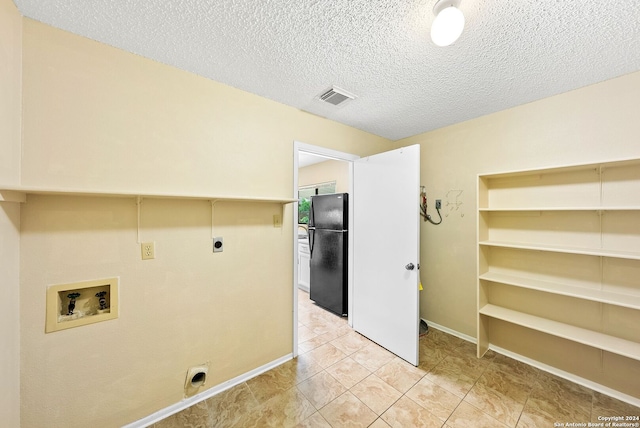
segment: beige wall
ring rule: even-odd
[[[336,193],[349,193],[349,163],[344,161],[328,160],[323,162],[305,167],[299,169],[298,183],[300,187],[334,181],[336,182]]]
[[[21,83],[22,73],[22,18],[12,0],[0,0],[0,154],[0,184],[18,184],[20,172]]]
[[[281,357],[292,351],[292,276],[290,266],[292,250],[289,228],[273,228],[272,215],[281,212],[279,204],[218,202],[215,206],[214,232],[225,239],[225,250],[217,255],[211,252],[211,204],[205,200],[143,199],[140,239],[155,242],[156,256],[154,260],[141,260],[137,236],[136,199],[77,197],[30,196],[22,215],[22,272],[21,283],[23,356],[22,360],[23,426],[120,426],[182,400],[187,368],[205,363],[210,365],[207,387],[213,386]],[[44,334],[45,292],[48,285],[103,278],[120,277],[120,315],[118,319],[48,334]],[[284,221],[290,225],[291,218],[288,212]]]
[[[15,428],[20,426],[20,304],[19,282],[20,262],[19,258],[20,242],[20,207],[19,203],[0,202],[0,289],[2,293],[0,300],[0,359],[0,405],[2,411],[2,424],[8,427]]]
[[[398,147],[417,143],[421,144],[421,181],[426,187],[430,205],[429,212],[437,219],[434,204],[434,199],[442,199],[444,220],[438,227],[424,222],[421,229],[421,276],[425,289],[421,297],[421,312],[423,317],[436,323],[471,336],[476,337],[476,174],[569,164],[595,162],[625,158],[640,157],[640,122],[637,118],[637,105],[640,98],[640,72],[591,86],[395,142]]]
[[[179,193],[204,193],[222,195],[291,196],[293,140],[359,154],[372,154],[386,149],[389,141],[295,109],[110,47],[30,20],[24,19],[24,121],[22,184],[28,185],[91,189],[156,191]]]
[[[20,426],[20,307],[19,292],[20,204],[12,202],[0,202],[0,289],[2,293],[0,300],[0,377],[0,406],[3,426],[14,428]],[[19,183],[20,153],[21,74],[22,36],[22,18],[11,0],[0,0],[0,183],[15,184]]]
[[[22,367],[22,426],[120,426],[182,400],[186,370],[193,365],[210,362],[208,388],[292,352],[292,206],[286,207],[283,228],[273,228],[273,215],[282,213],[279,204],[217,202],[215,209],[214,235],[225,237],[225,252],[212,254],[211,206],[208,201],[144,199],[142,207],[141,239],[156,241],[156,260],[141,261],[136,228],[135,199],[47,196],[30,196],[22,208],[21,285]],[[279,197],[292,197],[293,140],[366,156],[389,148],[389,141],[229,87],[29,20],[24,18],[23,159],[21,184],[51,188]],[[120,276],[120,317],[116,320],[44,334],[45,294],[47,285],[116,276]]]

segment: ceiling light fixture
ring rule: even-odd
[[[455,42],[459,37],[464,29],[465,19],[463,14],[458,7],[461,0],[438,0],[434,6],[433,11],[436,16],[431,28],[431,37],[433,42],[438,46],[448,46]]]

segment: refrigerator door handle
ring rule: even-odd
[[[315,242],[314,237],[315,233],[315,229],[311,228],[309,228],[308,231],[309,246],[310,252],[310,258],[314,257],[313,256],[313,254],[314,242]]]
[[[310,209],[308,225],[309,228],[314,227],[315,227],[314,218],[314,207],[313,198],[310,198]]]

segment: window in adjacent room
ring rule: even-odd
[[[298,198],[299,198],[298,209],[298,224],[308,224],[311,196],[326,194],[332,194],[336,192],[336,181],[322,183],[299,187]]]

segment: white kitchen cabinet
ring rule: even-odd
[[[298,282],[299,288],[305,291],[309,292],[310,288],[310,254],[309,245],[306,240],[299,240],[298,247],[299,256],[298,261],[299,265],[298,268]]]

